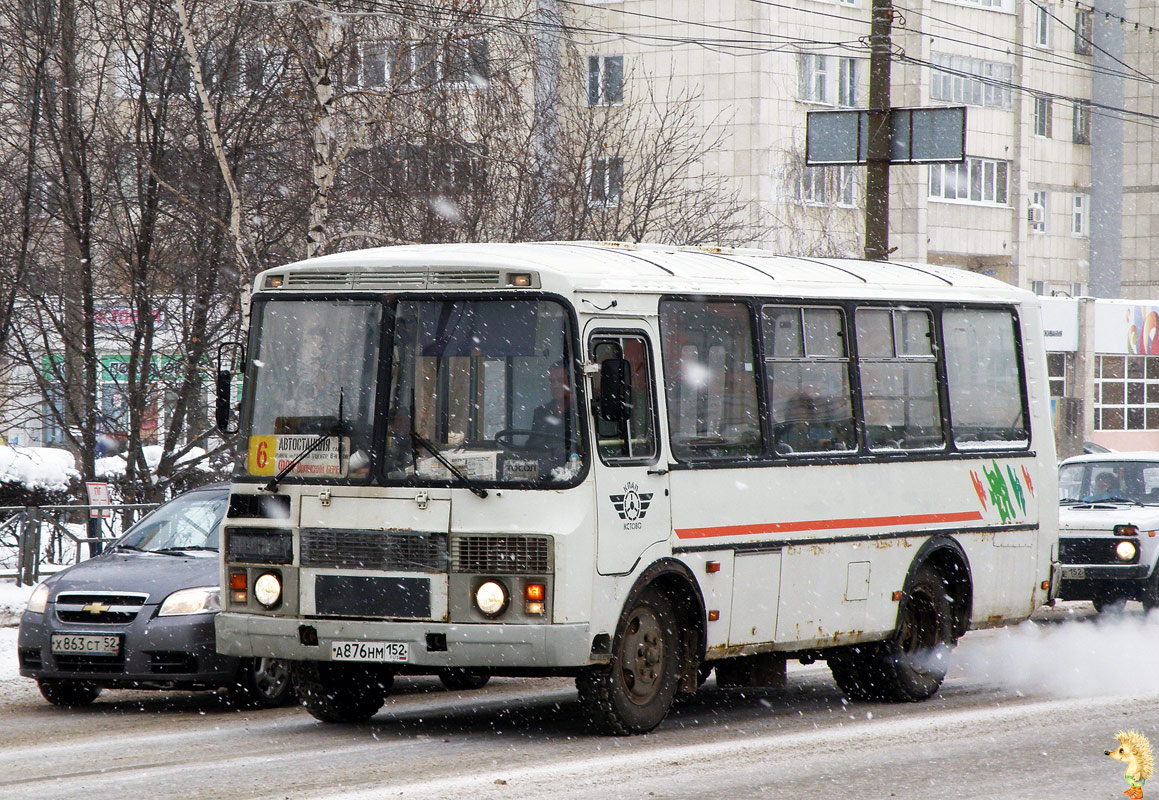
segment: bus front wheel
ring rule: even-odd
[[[668,713],[679,685],[681,672],[681,642],[675,609],[666,595],[654,589],[646,589],[632,604],[617,633],[610,664],[587,668],[577,676],[576,683],[581,705],[594,727],[602,733],[621,736],[648,732],[658,726]]]
[[[321,662],[300,662],[293,665],[292,673],[294,688],[302,704],[311,715],[320,721],[331,723],[353,723],[367,721],[380,710],[393,683],[393,673],[351,664],[337,664]]]
[[[852,646],[829,658],[830,669],[839,687],[851,698],[861,700],[882,700],[896,702],[914,702],[927,699],[937,692],[947,672],[949,652],[955,643],[952,628],[952,613],[945,580],[937,570],[924,564],[914,576],[906,592],[894,636],[886,641]]]

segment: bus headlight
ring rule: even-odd
[[[1119,559],[1123,561],[1129,561],[1133,559],[1137,552],[1137,547],[1132,541],[1120,541],[1116,547],[1115,552]]]
[[[258,577],[254,584],[254,597],[261,605],[267,608],[273,608],[279,604],[282,596],[282,584],[279,576],[274,573],[267,572]]]
[[[494,580],[488,580],[479,585],[475,591],[474,598],[475,603],[480,612],[489,617],[497,617],[505,611],[509,601],[507,589],[502,583]]]

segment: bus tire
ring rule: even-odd
[[[576,678],[580,704],[594,727],[603,734],[624,736],[648,732],[658,726],[669,712],[680,683],[682,650],[677,617],[672,603],[665,594],[652,587],[643,591],[632,603],[616,635],[610,664],[586,668]]]
[[[320,721],[330,723],[354,723],[367,721],[380,710],[393,682],[393,672],[372,670],[361,666],[320,662],[298,662],[292,670],[294,689],[306,711]]]
[[[830,669],[839,687],[852,699],[898,702],[915,702],[928,699],[940,688],[948,668],[949,652],[955,643],[952,628],[952,612],[945,581],[938,571],[928,564],[920,566],[906,589],[895,634],[886,641],[849,647],[829,659]]]
[[[446,689],[455,691],[464,690],[475,690],[483,688],[488,682],[491,676],[489,670],[474,668],[446,668],[439,671],[438,676]]]

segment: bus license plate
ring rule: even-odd
[[[61,654],[82,654],[115,655],[120,654],[120,637],[115,635],[89,635],[67,634],[52,634],[50,642],[51,652]]]
[[[1081,580],[1085,579],[1085,568],[1079,567],[1062,567],[1062,578],[1073,580]]]
[[[331,659],[337,661],[362,661],[403,663],[409,661],[409,645],[405,642],[345,641],[333,641],[331,645]]]

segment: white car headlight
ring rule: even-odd
[[[47,583],[40,583],[35,588],[28,599],[26,610],[35,613],[44,613],[46,607],[50,591]]]
[[[1116,548],[1116,553],[1119,558],[1124,561],[1129,561],[1135,557],[1137,550],[1136,545],[1130,541],[1120,541]]]
[[[268,608],[273,608],[281,601],[282,587],[280,578],[275,573],[264,573],[254,583],[254,598],[262,605]]]
[[[209,586],[184,589],[170,594],[163,602],[157,616],[171,616],[215,613],[221,610],[220,595],[220,588],[216,586]]]

